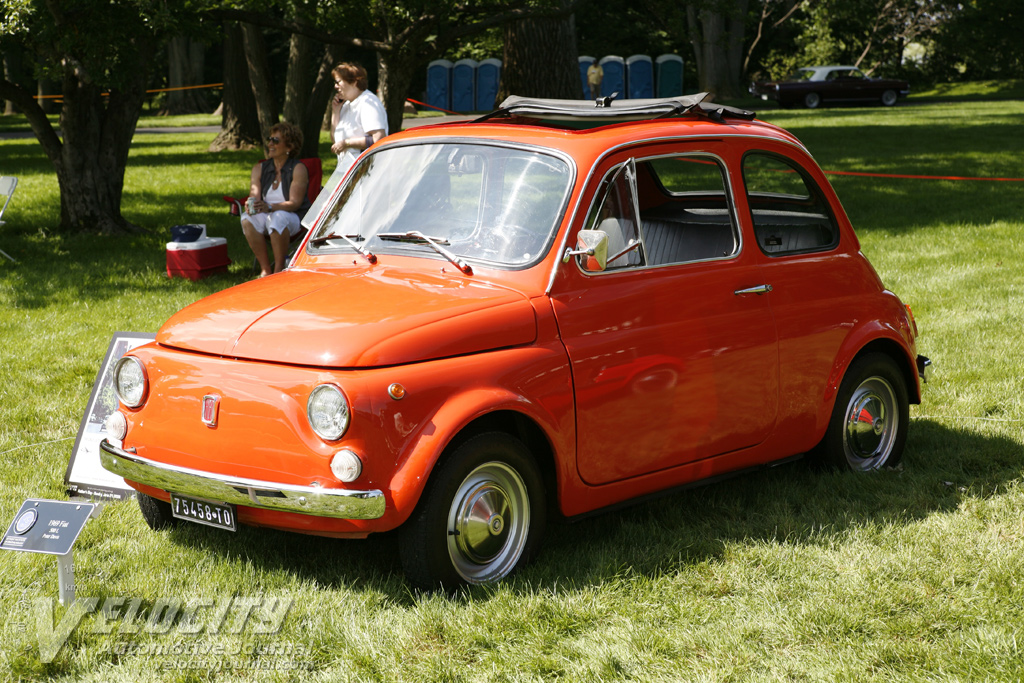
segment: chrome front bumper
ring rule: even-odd
[[[114,446],[105,439],[100,442],[100,460],[104,468],[130,481],[174,493],[244,506],[333,518],[364,520],[380,518],[385,513],[386,503],[382,490],[354,490],[290,485],[214,474],[152,461]]]

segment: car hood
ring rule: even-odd
[[[450,275],[439,275],[379,266],[370,270],[348,272],[290,271],[257,280],[209,296],[181,310],[162,326],[156,338],[160,344],[181,349],[244,359],[323,367],[377,367],[461,355],[533,342],[537,333],[536,313],[527,297],[520,292]]]

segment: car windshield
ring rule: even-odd
[[[573,174],[567,162],[551,154],[494,144],[451,142],[387,147],[364,158],[353,171],[335,205],[329,211],[309,242],[312,252],[354,251],[354,243],[373,253],[401,253],[433,258],[445,257],[429,244],[434,241],[456,256],[504,267],[522,267],[538,261],[547,251],[563,214]]]
[[[815,74],[814,69],[800,69],[786,77],[785,81],[800,81],[811,80]]]

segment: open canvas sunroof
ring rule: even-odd
[[[503,101],[497,110],[479,118],[477,122],[499,118],[521,117],[570,128],[587,128],[620,122],[644,120],[694,113],[703,114],[718,121],[727,116],[752,120],[757,115],[753,112],[711,103],[704,103],[709,93],[703,92],[697,94],[665,98],[614,100],[614,96],[588,100],[548,99],[510,96]]]

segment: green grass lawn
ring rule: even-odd
[[[632,680],[1015,681],[1024,678],[1024,369],[1020,345],[1024,316],[1024,182],[924,180],[830,176],[870,259],[887,285],[913,307],[922,333],[918,349],[937,363],[922,404],[911,408],[912,423],[902,469],[863,476],[816,471],[799,462],[549,530],[540,558],[510,581],[450,597],[413,595],[405,585],[391,538],[339,541],[244,528],[231,535],[192,525],[158,533],[147,530],[135,503],[109,505],[85,529],[76,546],[78,596],[141,598],[143,618],[162,597],[193,601],[234,596],[280,596],[295,600],[279,634],[261,635],[250,629],[193,635],[127,632],[132,622],[115,618],[107,635],[87,616],[50,663],[41,661],[33,600],[58,593],[54,558],[26,553],[0,553],[0,673],[5,680],[115,681],[306,680]],[[1,171],[22,179],[0,234],[0,246],[20,262],[0,261],[0,520],[8,524],[24,498],[64,498],[63,474],[97,369],[114,331],[152,331],[183,305],[251,277],[251,256],[220,195],[243,188],[257,152],[206,153],[209,134],[138,134],[126,177],[124,214],[151,232],[132,237],[69,236],[56,233],[60,202],[52,170],[34,139],[0,141]],[[1024,178],[1024,102],[996,101],[767,112],[764,117],[795,132],[826,170],[925,175]],[[203,221],[212,235],[228,237],[231,272],[194,283],[165,277],[163,248],[172,224]],[[184,659],[145,648],[200,643],[230,652],[198,661],[196,670],[161,670]],[[308,672],[254,670],[269,665],[309,664]],[[254,648],[275,646],[279,654],[252,655]]]

